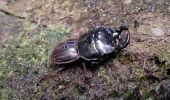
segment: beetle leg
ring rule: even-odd
[[[84,75],[87,71],[87,69],[85,63],[83,63],[83,69]]]
[[[91,78],[92,77],[92,73],[88,70],[85,63],[83,63],[83,70],[85,78],[86,79],[87,78]]]

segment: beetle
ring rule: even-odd
[[[51,56],[50,60],[52,64],[62,65],[63,64],[68,64],[77,61],[78,59],[82,59],[89,62],[94,63],[99,62],[108,56],[109,56],[114,53],[123,49],[126,48],[129,43],[130,39],[130,32],[128,28],[124,26],[120,26],[119,28],[114,28],[112,29],[108,27],[99,27],[86,33],[78,38],[75,38],[69,39],[66,41],[59,43],[54,49],[51,54]]]

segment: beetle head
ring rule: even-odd
[[[130,39],[130,33],[127,27],[125,26],[120,26],[119,28],[115,28],[101,27],[97,28],[94,32],[94,33],[101,32],[109,34],[109,35],[106,36],[108,40],[110,40],[114,42],[113,44],[115,48],[120,49],[118,50],[125,48],[126,48],[129,43]]]
[[[118,36],[118,42],[117,49],[121,49],[126,48],[129,43],[130,39],[130,32],[128,28],[124,26],[120,26],[117,30],[118,34],[117,38]]]

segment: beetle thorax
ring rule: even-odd
[[[87,60],[96,60],[100,59],[104,56],[111,53],[115,50],[114,46],[112,44],[113,36],[111,32],[105,29],[99,29],[101,30],[97,30],[89,33],[83,37],[80,38],[79,45],[80,54],[82,57],[83,58]]]

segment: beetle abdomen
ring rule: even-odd
[[[66,64],[74,61],[80,58],[77,46],[77,41],[79,40],[75,39],[70,39],[64,42],[62,42],[57,45],[53,51],[51,55],[51,62],[54,64]]]

